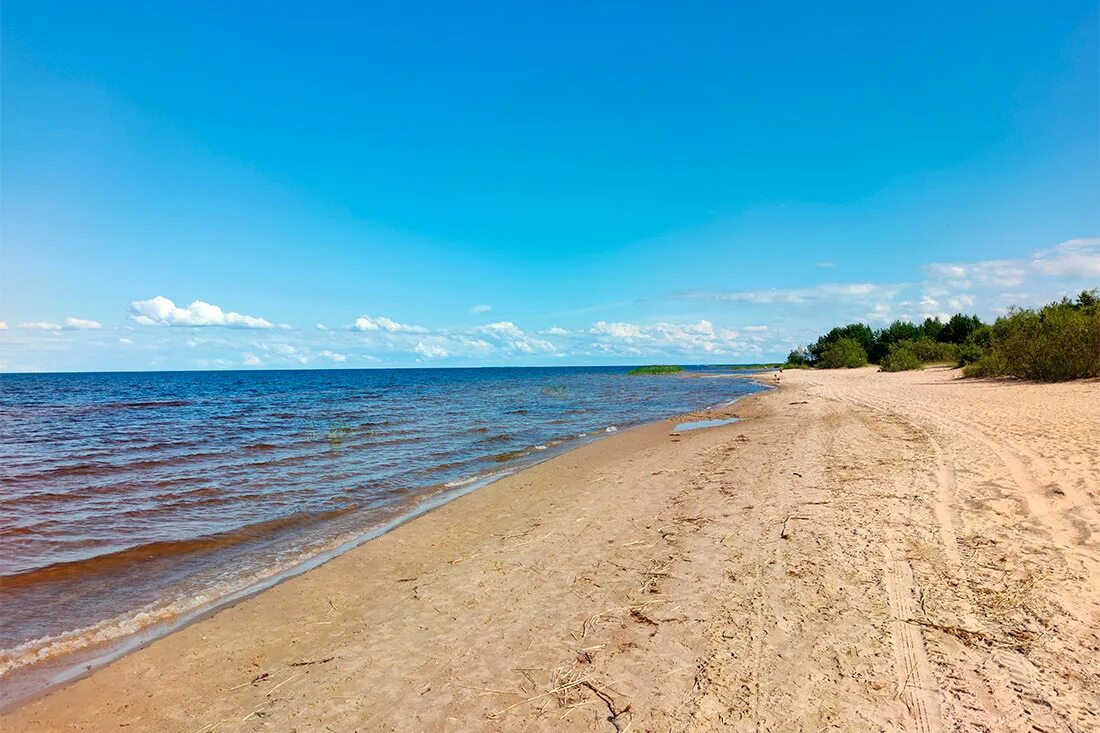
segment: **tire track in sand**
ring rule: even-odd
[[[909,729],[915,733],[938,733],[944,729],[932,671],[921,630],[908,621],[916,617],[915,585],[911,567],[907,560],[895,558],[889,548],[885,546],[885,582],[892,618],[892,632],[899,697],[903,700],[910,714]]]

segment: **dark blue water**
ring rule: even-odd
[[[3,591],[0,629],[0,674],[102,643],[209,606],[438,500],[610,431],[725,402],[760,388],[747,380],[625,376],[626,368],[506,368],[502,369],[450,369],[4,375],[0,379],[0,582]]]

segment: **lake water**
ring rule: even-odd
[[[329,556],[432,505],[550,455],[615,430],[722,403],[763,388],[748,380],[626,376],[627,368],[506,368],[11,375],[0,378],[0,676],[91,650],[204,610]]]

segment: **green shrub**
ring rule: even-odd
[[[643,366],[630,370],[627,374],[631,376],[658,375],[677,373],[683,371],[682,366],[672,365],[651,365],[647,366]]]
[[[1000,353],[996,352],[991,352],[982,355],[978,360],[963,367],[963,377],[985,378],[1003,376],[1007,374],[1007,364]]]
[[[881,365],[881,371],[890,372],[894,372],[914,370],[919,370],[925,368],[922,360],[909,348],[903,344],[896,344],[892,345],[888,353],[883,359]]]
[[[992,330],[989,368],[1003,368],[1003,374],[1043,381],[1051,381],[1100,376],[1100,308],[1062,300],[1037,310],[1015,310],[995,323]]]
[[[843,337],[829,343],[822,352],[816,364],[825,368],[855,368],[867,365],[868,360],[866,351],[858,340],[851,338]]]
[[[958,351],[957,366],[961,367],[978,362],[983,357],[983,348],[973,341],[969,341],[959,346]]]

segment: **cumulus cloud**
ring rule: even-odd
[[[8,330],[8,326],[6,322],[0,321],[0,330]]]
[[[71,317],[67,317],[64,321],[65,327],[69,329],[102,329],[102,325],[99,321]]]
[[[487,304],[479,304],[473,306],[469,309],[469,313],[474,314],[480,314],[488,312],[492,309],[492,306]]]
[[[1100,238],[1079,238],[1065,241],[1034,253],[1031,257],[1014,259],[1005,258],[964,262],[934,263],[924,267],[927,278],[924,282],[920,305],[924,317],[944,317],[953,312],[976,309],[995,314],[1002,313],[1011,305],[1035,306],[1072,293],[1079,288],[1095,286],[1100,276]]]
[[[326,325],[320,322],[319,322],[315,324],[315,328],[318,330],[328,330]]]
[[[119,337],[118,340],[119,343],[125,345],[131,345],[134,343],[132,339],[127,337]]]
[[[526,354],[543,353],[553,353],[557,351],[557,347],[553,343],[537,337],[530,336],[512,322],[508,321],[485,324],[477,329],[484,337],[491,339],[502,348]]]
[[[643,332],[641,326],[637,324],[618,322],[611,322],[599,321],[590,328],[590,333],[598,335],[608,336],[615,339],[624,341],[645,340],[651,339],[651,336]]]
[[[715,328],[712,322],[703,319],[693,323],[682,324],[665,322],[643,324],[620,322],[610,323],[602,321],[595,323],[588,332],[600,338],[594,345],[597,350],[607,353],[621,353],[632,355],[671,353],[680,354],[713,354],[756,351],[755,339],[743,342],[737,330],[728,328]]]
[[[444,348],[436,344],[427,344],[423,342],[418,342],[414,348],[414,352],[428,359],[446,357],[450,353]]]
[[[34,322],[24,322],[19,324],[17,328],[31,330],[58,331],[62,329],[62,325],[56,323],[41,321]]]
[[[364,315],[357,318],[352,326],[352,330],[365,331],[383,331],[391,333],[427,333],[427,329],[421,326],[400,323],[392,320],[386,317],[380,317],[374,318]]]
[[[319,355],[336,363],[341,363],[346,362],[347,358],[345,354],[335,352],[328,350],[322,350]]]
[[[261,359],[257,356],[250,353],[246,353],[243,357],[243,364],[247,366],[257,366],[261,364]]]
[[[570,331],[560,327],[554,326],[549,328],[542,332],[542,333],[546,335],[561,336],[566,336],[570,334]]]
[[[189,326],[195,327],[216,326],[236,328],[269,329],[275,327],[272,323],[262,318],[225,311],[217,305],[197,300],[185,307],[179,307],[171,300],[163,296],[157,296],[149,300],[133,301],[130,305],[131,319],[140,325]]]

